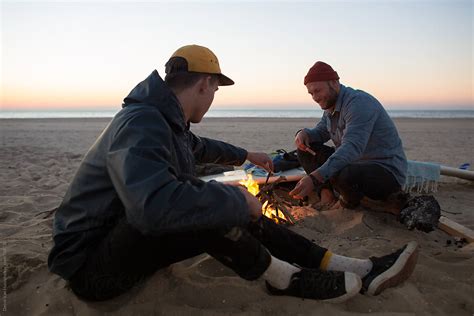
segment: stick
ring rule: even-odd
[[[276,201],[279,205],[282,212],[288,219],[291,224],[293,224],[297,221],[295,219],[291,214],[284,206],[281,199],[278,196],[274,195],[274,197]]]
[[[371,232],[373,232],[374,231],[372,227],[364,220],[364,216],[362,219],[362,222],[368,227]]]
[[[268,172],[268,174],[266,178],[265,185],[267,185],[269,179],[272,173],[273,172]]]
[[[294,217],[291,214],[284,206],[280,206],[280,210],[285,216],[288,220],[289,223],[293,225],[294,225],[296,221]]]
[[[444,166],[440,166],[440,174],[442,175],[451,176],[468,180],[470,180],[474,181],[474,171],[470,171],[461,169]]]
[[[460,214],[462,214],[462,212],[453,212],[442,210],[440,211],[443,212],[455,215]]]
[[[316,154],[312,149],[307,146],[305,146],[305,151],[306,151],[311,154],[311,155],[316,156]]]
[[[464,238],[470,243],[474,242],[474,231],[466,227],[455,222],[444,216],[440,216],[438,227],[442,230],[450,235],[459,237]]]
[[[50,216],[55,212],[57,211],[58,207],[55,208],[50,210],[44,211],[42,211],[38,213],[35,215],[33,216],[36,217],[40,215],[43,214],[47,213],[46,214],[43,218],[44,219],[48,218]]]

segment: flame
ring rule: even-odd
[[[238,183],[246,187],[249,192],[253,195],[255,196],[257,195],[259,191],[259,187],[257,182],[254,180],[253,179],[251,174],[249,174],[246,179],[247,180],[243,179]]]
[[[277,212],[275,208],[268,204],[268,201],[265,201],[262,206],[262,214],[267,217],[278,223],[282,220],[280,219],[286,219],[283,213],[281,212]],[[259,192],[260,191],[258,183],[253,179],[251,174],[247,174],[247,179],[243,179],[238,183],[246,187],[247,189],[252,195],[256,196]]]

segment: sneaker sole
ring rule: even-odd
[[[349,291],[346,287],[346,294],[343,295],[336,298],[329,299],[323,300],[319,300],[320,302],[329,303],[341,303],[351,298],[356,295],[360,292],[362,286],[362,282],[361,278],[357,275],[353,273],[345,272],[345,282],[346,286],[351,283],[353,286]]]
[[[391,267],[386,271],[375,278],[371,283],[367,291],[367,294],[373,296],[377,295],[387,288],[396,286],[407,279],[412,273],[416,265],[418,256],[419,250],[418,244],[413,241],[408,243],[406,247],[392,267]]]

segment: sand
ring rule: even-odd
[[[439,230],[427,234],[419,231],[409,231],[390,214],[360,210],[318,214],[310,209],[300,209],[298,213],[299,222],[292,229],[340,254],[362,257],[385,254],[414,239],[421,245],[419,261],[412,277],[402,285],[387,290],[377,297],[358,295],[344,304],[334,305],[288,297],[274,297],[267,294],[262,281],[248,282],[240,279],[213,259],[204,255],[174,265],[158,272],[144,283],[116,299],[99,303],[86,303],[76,298],[67,287],[67,282],[47,271],[46,260],[51,244],[51,229],[52,219],[47,212],[59,204],[78,165],[89,147],[111,119],[0,119],[0,233],[2,244],[2,299],[0,315],[17,315],[99,315],[111,313],[122,315],[165,315],[182,314],[205,315],[239,314],[252,315],[290,315],[299,314],[352,315],[366,313],[389,315],[419,314],[424,315],[472,315],[474,311],[474,264],[473,253],[456,247],[453,238]],[[409,159],[435,162],[449,166],[456,167],[465,162],[473,163],[474,119],[395,119]],[[294,131],[314,124],[314,119],[272,119],[212,118],[192,127],[195,133],[227,141],[253,151],[272,151],[279,148],[292,149]],[[474,230],[474,183],[453,178],[442,177],[439,191],[434,194],[440,203],[444,215]]]

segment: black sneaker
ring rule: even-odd
[[[266,281],[267,290],[274,295],[282,295],[319,300],[326,302],[335,303],[342,302],[356,295],[360,291],[362,284],[360,277],[354,273],[335,271],[323,271],[315,269],[307,269],[303,268],[301,271],[293,274],[290,283],[289,287],[283,290],[278,289],[272,286]]]
[[[419,248],[416,242],[412,241],[400,249],[391,254],[381,257],[372,257],[369,259],[373,262],[373,267],[369,274],[362,279],[363,283],[361,293],[365,292],[369,295],[377,295],[387,288],[396,286],[408,278],[412,273],[415,267],[417,260]]]

